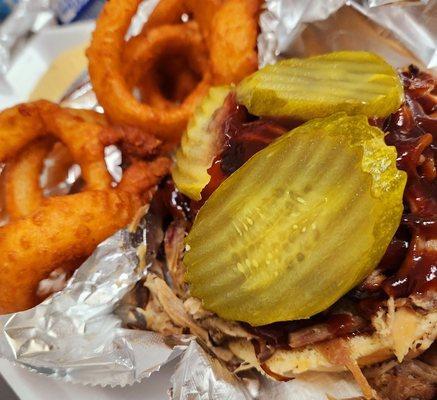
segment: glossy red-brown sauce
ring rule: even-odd
[[[382,127],[387,134],[386,139],[387,144],[395,146],[398,154],[398,168],[405,170],[409,176],[404,194],[404,212],[401,223],[401,228],[395,236],[387,252],[402,260],[400,264],[393,264],[397,267],[395,274],[387,279],[383,286],[386,293],[394,297],[404,297],[414,293],[423,293],[429,290],[437,290],[437,183],[436,179],[437,143],[437,81],[430,75],[420,71],[413,65],[408,70],[401,74],[405,90],[405,103],[402,107],[383,122]],[[400,231],[405,228],[410,234],[410,241],[406,245],[406,235]]]
[[[245,107],[238,104],[234,93],[228,96],[223,106],[224,110],[219,116],[220,121],[215,121],[223,137],[222,151],[217,155],[208,171],[211,177],[209,184],[202,190],[202,203],[206,200],[225,179],[243,165],[248,159],[271,143],[274,140],[286,132],[287,128],[277,122],[256,118],[250,115]]]

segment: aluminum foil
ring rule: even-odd
[[[163,337],[154,333],[123,329],[120,318],[113,312],[118,303],[144,274],[144,270],[138,267],[137,247],[143,240],[143,227],[139,226],[135,232],[120,231],[99,245],[93,254],[76,272],[63,291],[54,295],[35,308],[27,311],[1,317],[0,355],[35,372],[73,382],[94,385],[127,385],[147,377],[161,366],[178,355],[185,345],[183,338],[178,342],[173,343],[182,345],[169,347]]]
[[[259,38],[259,65],[274,63],[279,57],[306,56],[340,50],[368,50],[379,54],[399,68],[414,62],[422,67],[433,69],[437,68],[437,1],[375,1],[335,0],[320,1],[316,0],[267,0],[267,9],[261,16],[260,21],[262,32]],[[379,2],[386,5],[376,7]]]
[[[15,363],[38,373],[69,381],[92,385],[113,386],[131,384],[148,376],[167,362],[183,353],[180,363],[171,381],[170,397],[176,400],[187,399],[194,400],[231,398],[236,399],[326,399],[327,394],[335,398],[352,398],[360,395],[360,391],[349,374],[309,373],[287,383],[274,382],[256,374],[238,379],[223,367],[217,360],[210,357],[192,337],[183,336],[169,340],[152,332],[124,329],[116,307],[122,299],[148,271],[138,267],[137,248],[145,239],[144,227],[140,225],[135,233],[122,230],[100,245],[92,256],[78,269],[65,289],[31,310],[0,318],[0,355]],[[413,62],[428,68],[437,68],[437,0],[405,1],[371,0],[367,1],[325,0],[268,0],[260,19],[261,33],[258,41],[260,66],[271,63],[282,57],[303,56],[344,49],[369,50],[380,54],[397,67]],[[98,107],[85,74],[66,99],[69,106],[92,108]],[[131,33],[137,32],[142,20],[158,1],[148,0],[143,3],[144,12],[133,25]],[[113,155],[109,165],[118,166],[117,156]]]
[[[179,365],[171,379],[172,386],[171,393],[171,400],[220,400],[224,399],[241,400],[251,400],[255,399],[262,400],[326,400],[328,395],[336,399],[350,399],[359,397],[361,392],[347,373],[307,373],[289,382],[276,382],[255,373],[242,379],[238,379],[219,363],[205,352],[200,345],[193,341],[185,352]]]
[[[172,399],[177,400],[193,399],[210,400],[221,400],[226,398],[236,400],[249,400],[253,398],[249,390],[245,385],[243,381],[238,380],[234,375],[225,368],[223,368],[217,360],[208,355],[196,341],[192,341],[186,350],[179,365],[171,379],[172,386],[171,393]]]

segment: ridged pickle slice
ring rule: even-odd
[[[265,67],[244,79],[237,88],[237,94],[239,102],[245,105],[252,114],[262,116],[286,116],[302,120],[328,116],[338,112],[345,112],[349,115],[356,115],[363,114],[369,116],[384,117],[397,110],[403,101],[403,88],[399,77],[395,69],[379,56],[371,53],[359,51],[340,51],[303,59],[292,58]]]
[[[175,166],[172,173],[173,179],[178,189],[187,196],[195,200],[201,200],[201,191],[208,183],[211,178],[207,171],[212,164],[213,160],[217,153],[219,144],[219,139],[216,132],[208,126],[215,112],[223,103],[230,90],[229,86],[211,87],[208,94],[197,108],[193,116],[190,120],[187,129],[182,137],[181,146],[176,154]]]
[[[403,208],[402,197],[407,175],[396,168],[396,150],[385,144],[382,131],[369,125],[365,116],[350,116],[340,113],[326,118],[313,120],[291,131],[255,155],[221,185],[202,207],[186,240],[186,253],[184,259],[192,295],[201,299],[205,307],[226,319],[244,321],[256,326],[279,321],[303,319],[325,310],[372,271],[381,259],[399,224]]]

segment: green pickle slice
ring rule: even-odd
[[[307,318],[326,309],[357,284],[374,269],[382,257],[399,224],[403,208],[402,197],[407,175],[396,168],[396,150],[384,144],[383,131],[369,125],[365,116],[350,116],[340,113],[323,119],[315,119],[291,131],[255,155],[221,185],[202,207],[186,240],[185,265],[192,295],[201,299],[206,309],[213,311],[225,319],[244,321],[256,326],[281,321]]]
[[[208,94],[197,108],[193,116],[190,120],[187,129],[184,133],[181,140],[181,146],[176,154],[175,165],[172,173],[173,179],[178,190],[192,199],[197,200],[201,200],[201,191],[207,185],[211,178],[208,171],[217,153],[218,148],[220,144],[220,139],[218,133],[211,129],[209,125],[214,113],[223,103],[230,90],[229,86],[222,86],[220,87],[212,87]]]
[[[328,116],[334,113],[343,111],[350,115],[364,114],[370,117],[384,117],[397,110],[403,101],[403,88],[399,77],[395,69],[380,57],[372,53],[357,51],[340,51],[303,59],[292,58],[265,67],[243,80],[237,88],[237,94],[239,102],[245,105],[252,114],[260,116],[286,116],[302,120]]]

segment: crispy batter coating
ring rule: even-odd
[[[109,126],[102,130],[100,134],[100,139],[105,146],[112,145],[116,145],[121,148],[124,157],[147,157],[156,156],[160,149],[162,143],[160,140],[138,128],[130,126]]]
[[[66,196],[49,198],[44,201],[43,205],[28,217],[18,220],[0,228],[0,288],[0,313],[8,313],[33,307],[38,301],[36,294],[38,283],[50,273],[55,265],[89,255],[99,243],[129,223],[135,212],[137,204],[133,201],[133,197],[127,193],[119,190],[108,190],[104,191],[87,191],[82,193]]]
[[[245,77],[255,71],[258,65],[256,46],[258,30],[258,15],[260,4],[260,0],[227,0],[214,16],[211,28],[211,36],[209,41],[211,64],[214,84],[224,84],[237,83]]]
[[[209,35],[212,18],[224,1],[222,0],[161,0],[153,11],[143,28],[141,34],[146,34],[149,30],[161,25],[181,23],[183,14],[186,14],[191,20],[195,20],[199,24],[202,34],[208,42]]]
[[[168,157],[159,157],[150,162],[140,161],[134,162],[130,167],[126,169],[123,175],[123,178],[118,187],[119,189],[128,193],[137,194],[145,193],[158,184],[162,177],[169,173],[172,162]]]
[[[137,161],[138,157],[151,157],[156,155],[161,142],[152,136],[145,136],[143,131],[136,128],[122,127],[110,128],[103,116],[90,111],[62,109],[57,105],[44,101],[15,106],[0,113],[0,141],[2,145],[0,162],[7,162],[7,172],[5,181],[7,205],[11,221],[0,230],[0,313],[8,313],[32,307],[38,303],[37,288],[40,281],[48,277],[55,268],[61,267],[65,271],[75,270],[84,258],[88,257],[98,244],[129,223],[161,176],[168,173],[171,160],[162,157],[150,162]],[[56,138],[64,143],[75,161],[81,165],[82,174],[87,186],[83,192],[66,196],[44,198],[39,183],[40,174],[44,159],[52,147]],[[112,180],[106,168],[104,157],[104,145],[116,143],[136,154],[118,188],[112,189]]]
[[[198,89],[177,108],[170,110],[157,109],[138,101],[133,95],[123,72],[123,58],[125,43],[124,38],[132,18],[135,14],[140,0],[126,2],[107,2],[98,20],[91,44],[87,52],[89,60],[89,71],[92,83],[98,99],[111,121],[120,124],[132,125],[143,128],[159,137],[164,139],[177,140],[185,127],[189,117],[197,103],[196,98],[200,100],[208,86],[205,78],[204,84],[199,84]],[[154,29],[147,33],[145,46],[150,46],[150,53],[143,54],[147,60],[133,58],[138,62],[145,64],[148,59],[156,57],[164,48],[181,46],[186,47],[193,40],[193,32],[186,30],[184,26],[175,25],[173,26],[162,26]]]
[[[5,161],[9,158],[14,156],[29,142],[43,135],[45,131],[44,123],[40,116],[39,106],[44,103],[37,102],[32,103],[22,104],[5,110],[0,113],[0,160]]]
[[[77,111],[71,112],[47,101],[38,101],[33,103],[23,104],[7,109],[0,113],[0,161],[8,161],[12,158],[31,141],[43,136],[54,136],[66,145],[73,157],[81,166],[83,176],[89,190],[101,190],[109,188],[111,184],[111,178],[108,172],[103,158],[104,152],[104,147],[100,140],[100,133],[103,128],[99,123],[87,122],[84,118],[90,119],[91,114],[85,111],[81,117]]]
[[[183,0],[161,0],[156,6],[151,14],[148,19],[143,28],[142,33],[144,33],[153,28],[166,24],[173,24],[181,22],[181,17],[187,10]]]
[[[5,186],[6,184],[5,197],[6,209],[11,220],[22,218],[30,214],[40,206],[43,200],[43,194],[39,182],[40,174],[43,166],[44,160],[51,149],[53,145],[53,139],[45,137],[32,142],[9,163],[5,171]]]

